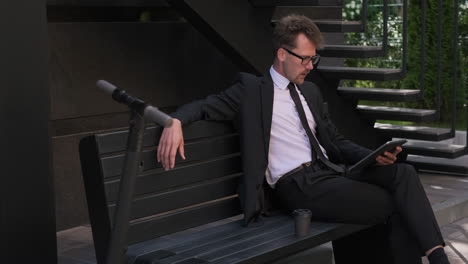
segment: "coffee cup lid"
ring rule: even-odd
[[[293,211],[293,213],[296,217],[296,215],[299,216],[308,216],[312,214],[311,210],[307,209],[297,209]]]

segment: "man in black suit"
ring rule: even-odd
[[[287,209],[306,208],[312,210],[315,219],[327,221],[375,225],[384,223],[390,232],[385,233],[394,263],[421,263],[422,254],[428,255],[431,263],[448,263],[443,247],[444,242],[428,200],[414,168],[404,163],[395,163],[400,147],[377,158],[374,166],[350,175],[344,175],[342,167],[355,163],[371,152],[341,136],[322,107],[323,103],[319,89],[312,83],[303,81],[320,58],[315,49],[322,44],[321,33],[311,20],[303,16],[292,15],[282,18],[276,25],[273,36],[275,55],[272,67],[261,78],[241,72],[233,85],[220,93],[180,107],[173,115],[173,125],[163,131],[157,153],[158,159],[166,170],[175,167],[175,156],[177,152],[185,160],[182,126],[197,120],[238,120],[244,173],[239,193],[244,213],[246,225],[256,223],[268,209],[265,199],[265,188],[271,190],[282,207]],[[359,249],[353,246],[356,242],[368,239],[361,235],[343,239],[341,243],[334,243],[334,248],[350,257]],[[376,243],[365,245],[371,252]]]

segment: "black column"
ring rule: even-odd
[[[45,0],[1,0],[0,5],[0,115],[1,119],[0,134],[0,144],[2,153],[0,170],[1,202],[0,223],[1,234],[0,263],[43,263],[52,264],[57,262],[53,198],[54,194],[51,171],[50,139],[48,131],[49,113],[50,109],[49,98],[47,62],[48,60],[46,7]]]

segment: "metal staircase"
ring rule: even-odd
[[[468,153],[466,145],[456,145],[429,141],[440,141],[455,136],[454,123],[451,129],[422,126],[409,126],[375,123],[376,120],[391,120],[421,122],[430,122],[439,119],[439,109],[418,109],[394,107],[358,105],[358,100],[386,101],[398,101],[402,102],[420,100],[424,95],[424,77],[420,76],[421,90],[415,90],[350,87],[339,87],[340,80],[372,80],[377,81],[400,80],[406,76],[407,44],[408,2],[404,0],[403,11],[403,55],[401,68],[364,68],[336,66],[337,58],[367,58],[385,56],[387,48],[387,36],[388,0],[384,0],[384,28],[382,46],[359,46],[345,45],[331,41],[318,51],[321,56],[328,58],[335,63],[321,63],[309,79],[314,82],[318,76],[331,86],[336,83],[335,91],[337,95],[349,101],[357,115],[371,124],[380,141],[392,138],[418,139],[405,145],[405,149],[409,154],[432,157],[457,158]],[[272,27],[280,17],[289,13],[300,13],[312,18],[324,34],[325,38],[346,32],[363,32],[366,28],[366,21],[344,21],[340,19],[343,1],[339,0],[227,0],[223,1],[215,0],[169,0],[170,4],[227,56],[243,70],[257,74],[261,74],[270,66],[272,57],[271,38]],[[427,166],[418,158],[416,162],[410,157],[408,162],[413,162],[421,169],[435,170],[433,165]],[[425,61],[425,54],[421,51],[420,66],[424,73]],[[425,1],[421,1],[422,14],[421,21],[425,21]],[[363,0],[362,13],[367,14],[367,0]],[[425,26],[422,22],[422,45],[425,37]],[[468,173],[468,167],[464,170],[457,169],[457,173]]]

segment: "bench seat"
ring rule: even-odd
[[[200,121],[184,128],[184,132],[186,160],[177,159],[175,169],[165,171],[156,160],[156,150],[162,130],[160,127],[150,127],[145,129],[140,173],[136,177],[129,226],[127,264],[158,263],[269,263],[336,239],[365,228],[365,226],[344,224],[312,222],[310,235],[300,238],[294,237],[294,222],[290,215],[278,214],[264,218],[263,224],[255,227],[241,227],[241,216],[240,204],[236,190],[242,174],[238,134],[230,123]],[[90,136],[80,141],[80,156],[96,255],[98,264],[104,264],[115,212],[128,134],[127,129]]]
[[[241,216],[231,218],[184,231],[164,236],[130,246],[128,253],[128,263],[148,264],[197,263],[218,263],[222,264],[239,263],[269,263],[304,250],[318,246],[332,240],[365,228],[365,226],[333,223],[312,222],[309,235],[301,238],[294,237],[294,223],[292,217],[282,214],[271,217],[266,217],[263,225],[255,227],[241,227]]]

